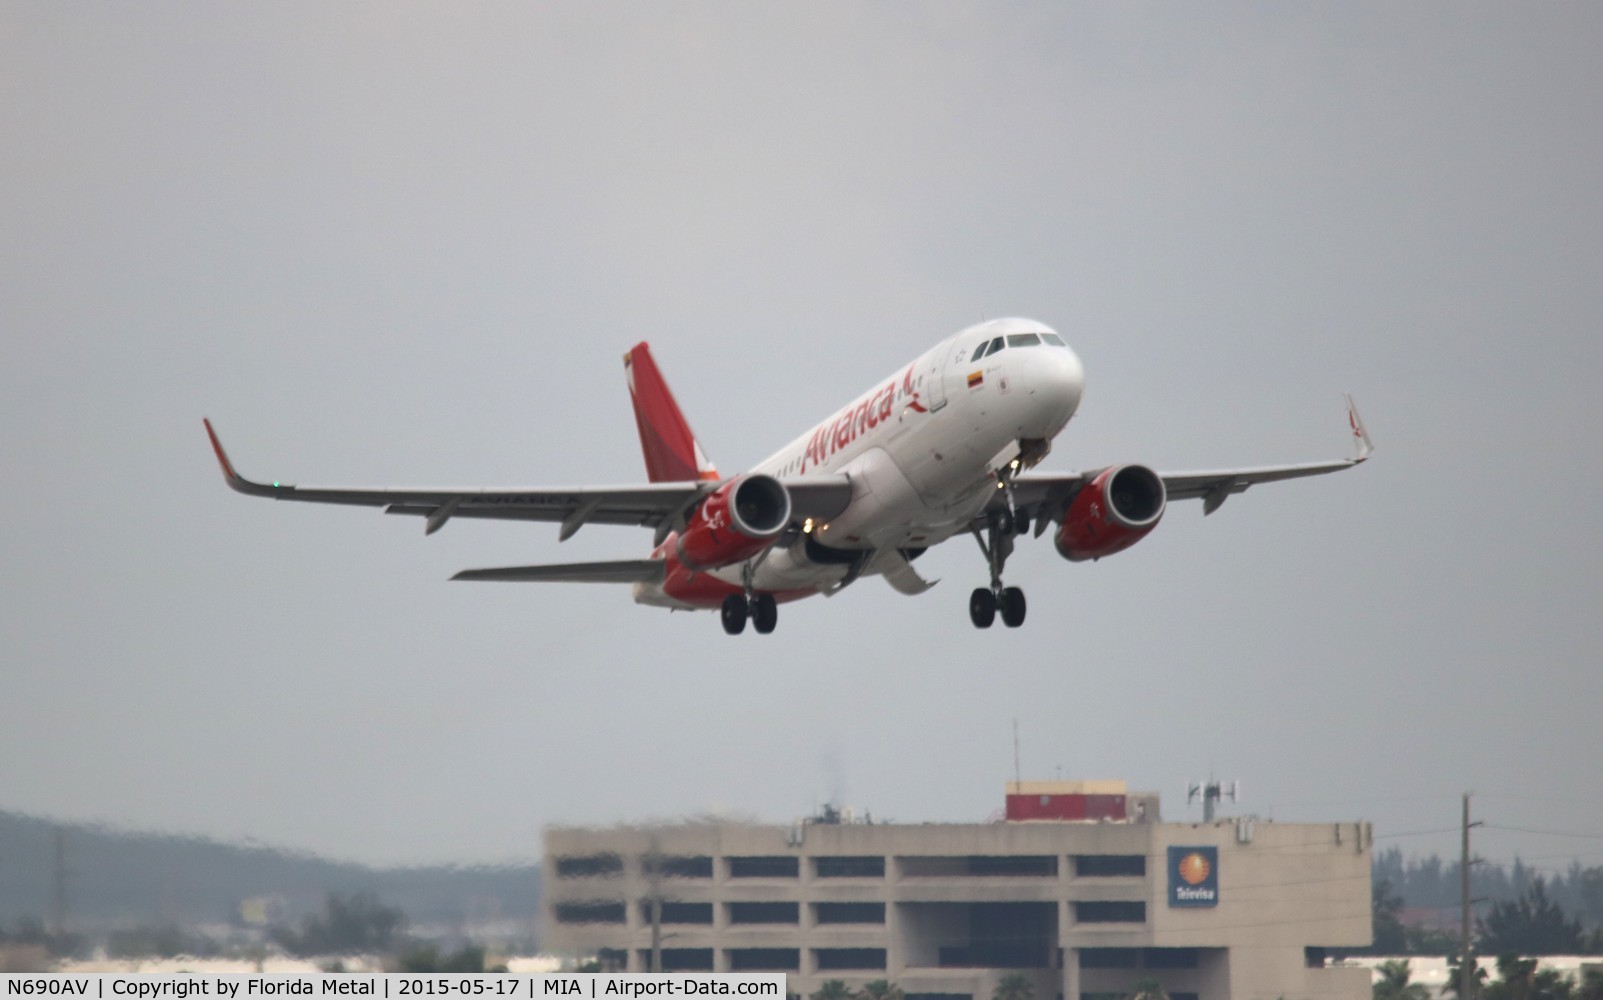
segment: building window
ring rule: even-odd
[[[907,877],[963,877],[974,876],[1055,877],[1058,873],[1058,860],[1056,856],[1034,856],[1018,855],[984,856],[912,856],[899,858],[903,875]]]
[[[1103,877],[1146,876],[1146,857],[1142,855],[1074,855],[1073,862],[1075,875],[1079,877]]]
[[[648,855],[642,857],[642,870],[647,876],[660,875],[671,878],[706,879],[713,878],[713,859],[709,856]]]
[[[727,950],[730,971],[778,971],[795,972],[800,970],[800,950],[795,948],[738,948]]]
[[[714,971],[714,956],[712,948],[663,948],[661,952],[662,972],[697,971]],[[641,968],[649,971],[651,967],[651,949],[641,949],[638,953]]]
[[[1056,954],[1057,924],[1057,906],[1051,903],[1033,902],[952,904],[968,925],[967,940],[958,939],[937,948],[937,966],[948,968],[1005,968],[1010,969],[1051,968]],[[908,910],[909,918],[917,918],[923,908],[914,903]],[[945,909],[940,903],[925,912],[938,913]]]
[[[886,948],[822,948],[815,950],[815,957],[819,971],[852,970],[882,970],[886,968]]]
[[[814,907],[814,920],[818,924],[885,924],[885,903],[816,903]]]
[[[556,859],[557,874],[559,878],[570,878],[620,875],[623,870],[622,858],[615,852],[590,855],[560,857]]]
[[[1086,948],[1078,950],[1079,958],[1079,968],[1084,969],[1137,969],[1140,964],[1141,950],[1133,948]]]
[[[799,904],[794,902],[747,902],[727,904],[730,924],[796,924],[799,920]]]
[[[728,858],[731,878],[796,878],[800,875],[798,859],[793,856],[745,856]]]
[[[709,925],[714,922],[713,903],[693,903],[664,901],[660,905],[660,922],[664,924],[696,924]],[[640,904],[641,921],[649,925],[651,921],[651,900],[642,900]]]
[[[1197,968],[1200,963],[1200,954],[1197,948],[1145,948],[1142,954],[1143,967],[1149,969],[1186,969]]]
[[[814,859],[814,869],[816,877],[823,878],[850,877],[863,878],[883,878],[885,873],[885,860],[883,856],[822,856]]]
[[[1074,903],[1075,920],[1080,923],[1143,923],[1146,919],[1146,905],[1144,901],[1080,901]]]
[[[624,902],[595,901],[591,902],[569,902],[556,904],[553,909],[557,922],[565,924],[622,924],[626,922],[626,910]]]

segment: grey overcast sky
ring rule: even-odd
[[[1381,847],[1453,852],[1460,792],[1474,789],[1487,858],[1603,864],[1603,526],[1603,412],[1595,389],[1603,367],[1603,6],[1593,3],[1014,4],[0,3],[0,809],[290,846],[375,863],[536,857],[541,827],[718,812],[785,822],[830,799],[901,821],[982,821],[1001,806],[1017,718],[1025,777],[1124,778],[1183,819],[1188,778],[1241,779],[1244,811],[1284,820],[1373,819]],[[1092,566],[1064,563],[1046,540],[1021,548],[1009,571],[1032,601],[1026,628],[975,632],[965,602],[985,571],[975,546],[958,539],[919,563],[941,586],[910,600],[876,580],[784,609],[775,636],[726,638],[714,616],[641,609],[620,588],[448,583],[465,566],[643,555],[645,532],[593,526],[560,546],[553,526],[459,522],[425,540],[419,523],[363,510],[266,503],[226,491],[199,423],[211,416],[244,474],[310,484],[502,486],[642,481],[644,474],[619,358],[647,338],[707,450],[728,471],[756,461],[949,332],[1000,315],[1029,315],[1060,329],[1086,362],[1088,394],[1048,469],[1140,461],[1167,470],[1343,457],[1350,450],[1339,392],[1355,393],[1379,450],[1359,471],[1250,491],[1208,518],[1180,503],[1142,545]]]

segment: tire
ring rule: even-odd
[[[1023,624],[1026,616],[1026,601],[1022,590],[1016,587],[1007,587],[1000,593],[999,608],[1004,624],[1010,628],[1016,628]]]
[[[747,602],[743,595],[731,594],[724,599],[720,611],[722,624],[726,633],[730,635],[737,635],[744,631],[748,615],[748,607]]]
[[[759,634],[769,634],[773,631],[777,623],[777,606],[774,597],[769,594],[759,594],[754,596],[751,602],[751,615],[755,631]]]
[[[988,628],[993,624],[997,609],[997,601],[995,595],[988,588],[977,588],[972,592],[969,604],[969,611],[972,623],[976,628],[983,629]]]

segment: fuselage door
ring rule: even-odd
[[[961,344],[948,343],[938,350],[934,359],[927,396],[930,402],[929,407],[932,413],[944,407],[947,401],[946,388],[946,378],[949,371],[954,369],[961,362],[965,349]]]

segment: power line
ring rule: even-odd
[[[1441,828],[1377,835],[1371,839],[1378,840],[1446,833],[1454,833],[1459,832],[1459,826],[1450,828]]]
[[[1512,832],[1579,839],[1603,840],[1603,834],[1595,834],[1566,831],[1545,830],[1492,824],[1486,824],[1487,829]]]

